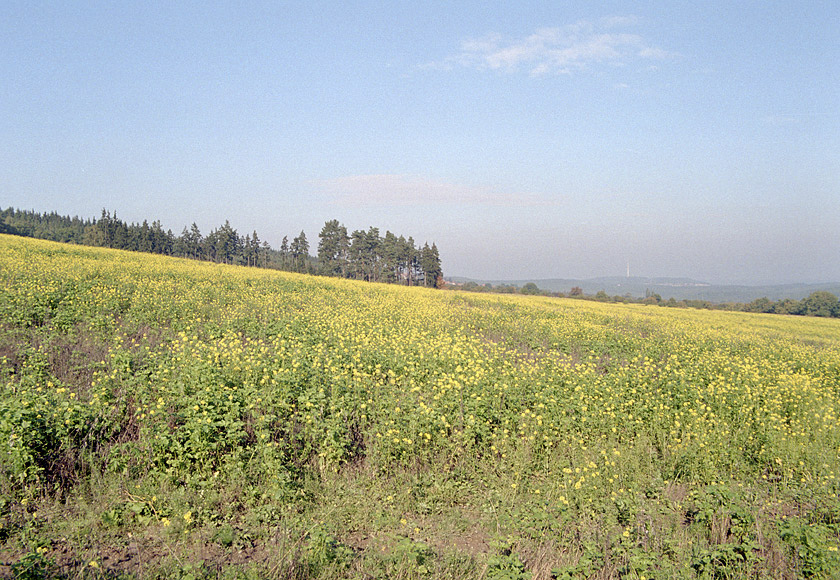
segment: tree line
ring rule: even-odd
[[[389,231],[380,237],[379,228],[371,227],[366,231],[358,230],[348,233],[347,228],[336,220],[326,222],[319,235],[318,262],[324,274],[362,280],[439,287],[443,286],[443,276],[438,249],[434,243],[430,247],[427,242],[421,248],[416,247],[412,237],[397,236]]]
[[[489,283],[481,285],[471,280],[463,284],[448,284],[446,288],[475,292],[512,293],[558,297],[565,297],[603,302],[628,303],[637,303],[670,307],[780,314],[840,318],[840,298],[827,291],[816,291],[801,300],[786,298],[774,301],[766,297],[759,298],[747,303],[732,302],[718,303],[702,300],[683,299],[679,301],[672,297],[664,301],[661,296],[648,290],[644,298],[637,298],[630,295],[618,296],[610,296],[603,289],[592,295],[586,294],[579,286],[572,287],[568,293],[540,289],[534,282],[525,283],[521,288],[513,285],[493,285]]]
[[[291,239],[284,235],[279,249],[274,249],[254,231],[243,236],[227,221],[205,236],[194,222],[177,236],[163,228],[160,221],[136,223],[127,223],[104,208],[99,219],[85,219],[60,215],[54,212],[43,214],[33,211],[10,209],[0,210],[0,233],[30,237],[66,243],[144,252],[222,263],[266,268],[371,281],[439,287],[444,280],[436,244],[416,246],[413,238],[398,237],[389,231],[381,238],[377,228],[355,231],[348,235],[346,228],[334,220],[326,222],[321,232],[317,256],[310,255],[310,246],[304,231]]]

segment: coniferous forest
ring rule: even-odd
[[[10,208],[0,211],[0,233],[16,235],[67,243],[150,253],[228,264],[267,268],[304,273],[334,276],[368,281],[439,287],[444,283],[439,253],[435,243],[418,246],[412,238],[388,232],[381,236],[377,227],[350,232],[336,220],[327,221],[320,233],[316,256],[310,255],[310,244],[303,230],[291,239],[284,235],[279,249],[274,249],[254,231],[243,236],[228,221],[205,235],[194,222],[177,236],[170,229],[164,230],[160,221],[136,223],[127,223],[104,208],[99,219],[87,219]]]

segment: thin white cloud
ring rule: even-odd
[[[540,76],[548,74],[566,74],[586,69],[596,64],[624,65],[636,60],[661,60],[669,57],[671,53],[649,43],[643,36],[622,30],[634,25],[638,20],[631,16],[604,18],[596,24],[588,21],[583,21],[564,27],[543,27],[523,38],[507,39],[496,33],[479,38],[468,39],[462,43],[460,52],[438,63],[432,63],[426,68],[451,69],[458,66],[470,68],[495,70],[509,72],[527,71],[531,76]]]
[[[372,175],[353,175],[330,179],[313,181],[313,185],[333,201],[340,204],[352,206],[384,205],[395,206],[428,205],[474,205],[519,206],[550,205],[554,202],[529,194],[502,193],[485,187],[467,186],[429,180],[418,176],[395,174],[376,174]]]

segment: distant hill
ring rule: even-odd
[[[512,280],[481,280],[458,277],[446,278],[456,283],[471,281],[481,284],[490,283],[495,286],[505,284],[520,287],[529,282],[535,283],[540,289],[567,293],[575,286],[582,288],[583,293],[593,295],[602,290],[611,296],[617,295],[621,296],[628,295],[637,298],[644,298],[647,293],[658,294],[666,300],[672,297],[677,300],[705,300],[716,303],[731,302],[748,302],[763,297],[773,300],[788,298],[799,300],[816,291],[828,291],[840,297],[840,283],[767,285],[763,286],[731,285],[717,285],[686,278],[604,277],[585,279],[534,279]]]

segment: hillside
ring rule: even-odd
[[[635,298],[643,298],[649,294],[658,294],[665,300],[672,298],[679,300],[704,300],[715,303],[734,302],[746,303],[764,297],[774,301],[788,298],[799,300],[816,291],[825,291],[840,296],[840,283],[768,285],[759,286],[737,285],[717,285],[685,278],[603,277],[587,279],[534,279],[512,280],[481,280],[459,277],[451,277],[452,281],[459,283],[471,281],[481,284],[490,283],[494,285],[513,285],[519,288],[532,281],[541,289],[550,291],[568,293],[572,287],[579,287],[587,294],[593,295],[602,290],[611,296],[622,296],[629,295]]]
[[[657,308],[538,297],[469,294],[301,275],[0,235],[0,575],[35,577],[110,578],[594,578],[831,577],[840,567],[840,455],[840,320]]]

